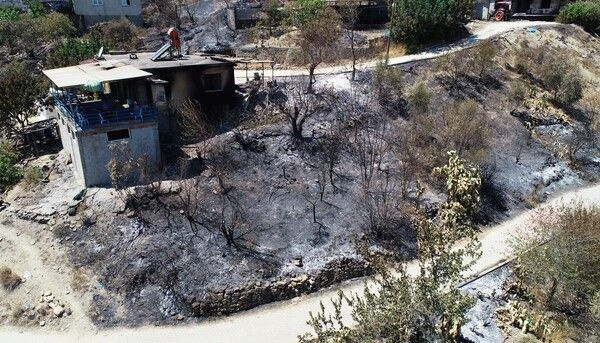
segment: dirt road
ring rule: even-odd
[[[515,30],[519,30],[534,27],[539,27],[555,25],[561,25],[555,22],[535,21],[508,21],[498,22],[490,21],[488,22],[479,21],[469,24],[470,36],[458,42],[440,47],[431,49],[422,53],[391,58],[389,62],[392,65],[399,65],[412,62],[434,58],[470,47],[480,41]],[[272,72],[269,66],[265,65],[265,79],[270,80],[273,76],[275,79],[296,76],[305,76],[309,74],[306,68],[284,69],[276,69]],[[315,74],[320,75],[347,73],[351,71],[351,64],[346,65],[324,66],[316,69]],[[235,80],[237,84],[242,84],[246,82],[246,77],[252,78],[255,72],[262,74],[262,70],[255,69],[249,69],[247,74],[241,63],[239,69],[235,69]],[[357,63],[357,69],[361,70],[373,68],[378,62],[377,60],[372,60],[367,62]]]
[[[93,325],[87,315],[88,299],[84,300],[74,292],[69,283],[71,271],[68,266],[67,259],[59,248],[54,245],[43,235],[39,235],[34,232],[36,225],[30,225],[31,230],[24,229],[23,224],[12,221],[4,221],[0,226],[0,265],[6,265],[17,271],[26,281],[16,289],[4,294],[0,291],[1,299],[14,305],[25,304],[29,306],[37,304],[41,294],[48,291],[58,300],[69,307],[73,313],[70,317],[47,322],[47,329],[54,330],[61,328],[76,332],[88,331]],[[0,342],[11,342],[1,338],[3,329],[0,327]]]
[[[305,323],[309,311],[317,310],[321,301],[327,304],[330,298],[336,295],[339,289],[345,292],[361,292],[364,280],[354,280],[336,286],[330,289],[288,301],[262,306],[255,309],[226,317],[200,323],[171,327],[157,327],[121,328],[98,332],[91,329],[71,330],[65,333],[58,333],[39,329],[20,333],[17,329],[5,328],[0,329],[0,342],[18,343],[23,342],[174,342],[193,342],[200,343],[239,342],[256,343],[275,342],[279,343],[294,342],[298,334],[305,332],[308,328]],[[465,276],[479,274],[504,261],[508,250],[508,238],[527,226],[528,221],[536,210],[530,210],[496,226],[484,228],[480,238],[482,245],[482,257]],[[583,189],[559,194],[543,206],[566,204],[578,199],[586,205],[600,205],[600,184]],[[409,267],[409,272],[417,269],[413,262]]]

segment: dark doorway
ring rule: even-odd
[[[530,0],[517,0],[514,8],[514,12],[519,13],[526,13],[529,11],[531,2]]]
[[[542,0],[541,3],[541,4],[540,8],[542,9],[546,9],[550,8],[551,2],[551,0]]]

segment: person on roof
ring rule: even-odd
[[[169,51],[171,56],[172,57],[176,56],[177,57],[181,56],[181,45],[179,35],[177,31],[174,27],[172,27],[168,29],[167,34],[169,36],[170,42],[170,47]]]

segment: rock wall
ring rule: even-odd
[[[211,316],[224,315],[246,310],[268,303],[290,299],[304,294],[308,294],[342,281],[371,274],[373,270],[365,261],[349,258],[342,258],[328,263],[324,268],[312,275],[305,274],[291,278],[283,278],[266,282],[254,282],[235,288],[226,288],[207,291],[187,300],[188,305],[195,316]]]

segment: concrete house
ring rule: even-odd
[[[80,29],[84,30],[88,27],[100,22],[108,21],[125,17],[127,18],[135,24],[139,25],[143,24],[141,0],[72,0],[73,8],[74,13],[77,15]]]
[[[131,158],[145,157],[151,167],[157,167],[160,161],[160,153],[157,120],[157,111],[146,91],[151,74],[133,67],[122,64],[92,63],[83,65],[47,70],[43,72],[53,83],[52,93],[58,114],[58,125],[63,148],[69,153],[75,173],[80,182],[86,186],[108,185],[112,181],[106,166],[112,158],[111,145],[117,143],[126,144],[131,154]],[[100,84],[101,89],[89,91],[91,83]]]
[[[149,167],[156,168],[160,163],[160,141],[170,141],[177,132],[177,117],[172,110],[188,98],[197,99],[204,109],[212,106],[225,107],[231,102],[234,92],[233,63],[212,56],[190,55],[173,58],[161,58],[151,52],[127,55],[107,55],[106,60],[75,66],[47,70],[43,73],[54,83],[51,91],[58,113],[58,124],[63,148],[70,154],[75,174],[84,186],[110,185],[111,179],[106,166],[113,157],[111,146],[117,143],[126,145],[131,158],[145,157]]]

